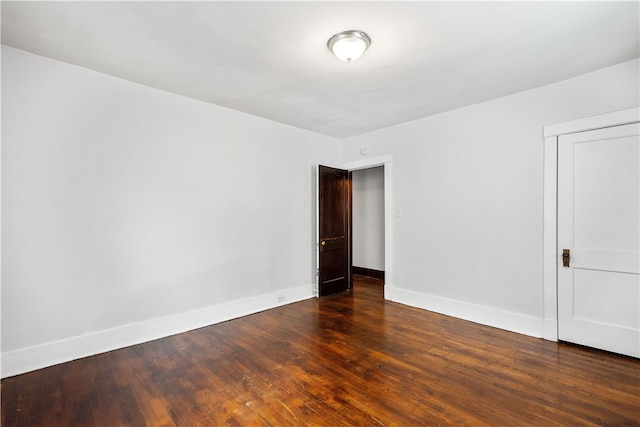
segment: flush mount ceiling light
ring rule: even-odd
[[[369,36],[365,32],[354,30],[347,31],[344,31],[334,35],[328,40],[327,45],[328,49],[339,59],[349,63],[359,58],[367,49],[371,43]]]

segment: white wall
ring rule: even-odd
[[[278,297],[285,296],[285,302],[311,297],[315,278],[314,173],[316,163],[339,164],[342,144],[338,140],[157,90],[3,46],[2,55],[2,331],[3,376],[197,327],[278,305]]]
[[[275,306],[280,295],[288,302],[309,297],[315,280],[315,164],[335,165],[360,159],[360,146],[368,146],[370,157],[392,154],[394,203],[405,215],[393,218],[394,273],[385,289],[395,300],[533,335],[541,336],[543,304],[542,267],[542,127],[549,124],[640,105],[637,60],[563,82],[363,135],[341,143],[337,140],[143,86],[81,68],[2,47],[2,376],[8,375],[170,334]]]
[[[384,167],[376,167],[352,172],[353,225],[353,266],[383,271],[385,270],[384,258],[385,254],[384,249]]]
[[[546,125],[640,105],[638,59],[555,84],[373,132],[346,140],[343,147],[343,161],[361,160],[360,147],[368,147],[368,156],[393,155],[393,206],[403,209],[403,217],[394,217],[393,232],[394,274],[386,278],[390,299],[479,322],[542,337],[543,299],[543,149],[542,128]]]

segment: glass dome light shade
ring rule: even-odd
[[[371,41],[367,34],[363,32],[354,30],[350,30],[339,33],[331,37],[328,41],[327,45],[330,51],[339,59],[349,63],[357,59],[367,50],[370,45]]]

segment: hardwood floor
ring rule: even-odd
[[[2,383],[2,426],[127,426],[310,425],[333,426],[495,425],[521,426],[640,425],[640,361],[633,359],[574,346],[544,341],[384,301],[380,281],[359,277],[352,293],[303,301],[228,322],[5,379]]]

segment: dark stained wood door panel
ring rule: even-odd
[[[332,294],[350,289],[352,285],[351,264],[351,179],[348,171],[319,165],[319,295],[323,296]]]

